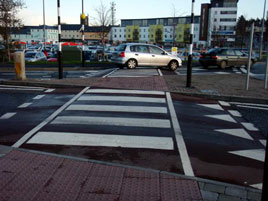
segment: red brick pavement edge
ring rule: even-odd
[[[0,159],[0,201],[83,201],[170,201],[200,201],[202,200],[197,181],[191,180],[156,172],[109,165],[105,165],[89,162],[75,160],[18,150],[13,150]]]

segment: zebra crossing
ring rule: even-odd
[[[192,69],[192,74],[197,75],[220,75],[237,74],[243,74],[242,67],[240,68],[229,68],[222,70],[224,69],[212,68],[207,69],[200,67],[196,67]],[[179,68],[175,73],[179,75],[186,75],[187,73],[187,69],[185,68]]]

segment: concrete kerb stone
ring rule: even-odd
[[[13,148],[8,146],[0,145],[0,158],[4,156],[8,153],[13,150]]]

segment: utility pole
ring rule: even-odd
[[[62,53],[61,38],[61,27],[60,12],[60,0],[57,0],[58,10],[58,75],[59,79],[62,79],[63,77],[62,59]]]
[[[86,15],[84,13],[84,0],[82,0],[82,12],[81,16],[82,28],[81,27],[82,35],[82,67],[85,67],[85,62],[84,47],[85,37],[84,33],[85,27],[85,23]]]
[[[255,25],[254,27],[254,21],[251,26],[250,42],[249,50],[248,59],[247,70],[246,85],[246,89],[247,91],[249,87],[249,83],[250,71],[251,66],[250,63],[251,65],[251,61],[252,49],[253,43],[254,29]]]
[[[194,26],[194,6],[195,0],[192,0],[192,7],[191,20],[190,37],[190,42],[189,51],[187,67],[187,80],[186,87],[191,87],[192,71],[192,59],[193,55],[192,57],[193,49],[193,42]]]
[[[44,52],[46,48],[46,41],[45,26],[45,0],[43,0],[43,34],[44,48]]]
[[[263,13],[262,26],[261,35],[260,46],[260,50],[259,55],[260,61],[262,58],[262,54],[263,46],[262,48],[263,44],[263,40],[264,28],[265,17],[266,5],[266,0],[264,2],[264,9]]]
[[[116,25],[115,24],[115,20],[116,22],[115,17],[115,13],[116,9],[115,8],[116,4],[113,2],[111,2],[111,14],[112,22],[112,26]]]

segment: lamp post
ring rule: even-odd
[[[187,67],[187,80],[186,87],[191,87],[192,70],[192,59],[193,55],[192,57],[193,49],[193,41],[194,25],[194,6],[195,0],[192,0],[192,8],[191,21],[190,38],[190,42],[189,51]]]
[[[263,43],[263,39],[264,27],[265,18],[266,4],[266,0],[264,2],[264,9],[263,13],[262,26],[261,35],[260,46],[260,50],[259,55],[260,61],[262,58],[262,52],[263,48],[262,47]]]
[[[58,75],[59,79],[62,79],[63,78],[63,74],[62,61],[61,62],[62,57],[62,53],[61,38],[61,27],[60,12],[60,0],[57,0],[58,10]]]
[[[82,0],[82,12],[81,17],[82,29],[81,27],[82,35],[82,67],[86,66],[85,65],[84,49],[84,43],[85,37],[84,33],[85,27],[85,21],[86,17],[84,13],[84,0]]]
[[[45,52],[46,45],[46,41],[45,26],[45,0],[43,0],[43,36],[44,46],[44,50]]]

